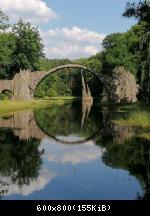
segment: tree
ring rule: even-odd
[[[40,57],[44,57],[43,50],[43,44],[41,43],[41,39],[39,33],[38,28],[32,27],[30,23],[28,22],[26,23],[20,18],[19,22],[12,27],[12,31],[16,37],[17,38],[16,43],[16,49],[14,53],[14,60],[13,69],[16,73],[17,72],[21,69],[30,69],[34,71],[38,69],[37,63]]]
[[[144,0],[143,2],[141,1],[137,3],[133,2],[133,3],[128,2],[126,6],[125,13],[124,11],[123,16],[131,18],[129,17],[136,17],[134,18],[138,19],[139,22],[146,21],[149,23],[150,17],[150,1],[148,0]]]
[[[128,70],[135,75],[135,78],[137,76],[139,57],[138,57],[140,41],[144,31],[145,31],[145,25],[143,24],[139,24],[141,25],[136,25],[134,26],[128,31],[124,33],[114,33],[110,35],[106,36],[106,37],[103,42],[103,49],[104,47],[103,56],[103,60],[102,69],[103,73],[106,73],[111,74],[113,69],[117,66],[123,66]]]
[[[141,61],[142,63],[140,69],[140,78],[142,89],[143,96],[146,101],[150,101],[150,31],[146,33],[142,40],[140,45],[141,55]]]
[[[142,89],[142,95],[146,100],[150,101],[150,1],[146,0],[145,1],[137,3],[127,3],[127,6],[125,11],[122,15],[131,18],[129,17],[134,17],[139,20],[137,21],[140,23],[145,22],[147,25],[146,31],[141,39],[140,48],[140,65],[141,65],[139,69],[139,81],[141,85]]]
[[[11,69],[13,62],[13,55],[14,51],[16,48],[16,37],[11,33],[0,32],[0,79],[7,79],[11,77]]]
[[[9,19],[8,16],[7,16],[3,13],[1,9],[0,10],[0,79],[7,78],[8,78],[10,74],[10,69],[9,71],[12,61],[12,54],[15,48],[15,38],[12,33],[6,33],[5,30],[9,27],[9,23],[8,25],[7,23]]]
[[[9,26],[10,25],[6,23],[10,20],[9,19],[8,16],[5,15],[1,9],[0,10],[0,30],[6,30]]]

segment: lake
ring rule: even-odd
[[[62,104],[58,104],[43,108],[18,112],[0,117],[0,198],[6,200],[42,199],[47,200],[122,200],[149,199],[150,195],[150,159],[150,130],[148,126],[141,125],[140,114],[143,120],[144,114],[141,114],[140,105],[120,106],[103,106],[97,101],[91,102],[85,102],[78,100],[68,100]],[[147,115],[148,110],[142,111]],[[135,122],[139,117],[139,122]],[[135,119],[131,116],[137,116]],[[130,124],[133,120],[133,125]]]

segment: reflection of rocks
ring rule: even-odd
[[[31,138],[39,139],[40,140],[45,137],[46,137],[45,133],[41,130],[40,129],[36,123],[35,119],[34,118],[34,114],[32,110],[28,110],[28,111],[17,112],[10,117],[6,119],[4,118],[0,118],[0,127],[3,128],[9,128],[13,129],[15,135],[19,137],[21,141],[22,140],[28,140]]]
[[[81,126],[81,132],[84,124],[85,119],[89,117],[88,116],[90,112],[91,108],[93,104],[93,103],[92,99],[90,102],[90,100],[88,101],[82,100],[82,111]]]
[[[112,122],[113,116],[113,112],[112,114],[110,110],[109,112],[107,108],[103,113],[104,121],[102,131],[101,129],[102,136],[108,138],[106,137],[110,136],[112,137],[114,142],[118,144],[122,144],[127,140],[133,137],[134,135],[135,137],[135,128],[133,127],[121,126],[116,124]],[[115,112],[119,112],[118,108],[116,111],[115,109]]]
[[[103,137],[107,137],[106,138],[109,136],[112,136],[114,142],[118,144],[122,144],[127,140],[131,138],[135,135],[134,129],[131,127],[124,127],[111,123],[109,124],[104,126],[103,130],[102,128],[102,133]]]
[[[133,137],[134,135],[134,131],[132,127],[122,127],[115,124],[111,124],[111,131],[113,138],[114,142],[118,144],[123,144],[124,142],[125,141]]]

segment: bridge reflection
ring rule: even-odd
[[[64,144],[81,144],[86,142],[94,138],[96,135],[98,131],[96,131],[92,134],[86,137],[76,140],[67,140],[61,139],[54,135],[49,133],[45,129],[41,127],[36,118],[35,114],[33,110],[29,110],[25,111],[17,112],[11,115],[6,117],[0,118],[0,128],[9,128],[13,130],[15,136],[19,137],[20,140],[29,140],[32,138],[39,140],[41,140],[45,138],[47,138],[53,141]],[[81,133],[83,128],[84,123],[88,117],[92,106],[93,104],[93,102],[87,101],[82,101],[82,107],[81,126]]]

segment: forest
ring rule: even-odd
[[[149,1],[140,1],[137,3],[127,3],[126,7],[122,15],[126,18],[134,18],[137,20],[137,24],[132,26],[127,32],[120,33],[118,32],[107,35],[103,41],[102,46],[102,51],[100,51],[95,55],[88,58],[72,59],[47,59],[44,53],[44,47],[38,28],[32,26],[32,24],[28,22],[27,23],[20,18],[16,24],[10,25],[9,22],[9,17],[7,17],[1,9],[0,12],[0,79],[12,79],[16,73],[17,73],[22,69],[29,69],[32,71],[47,71],[56,66],[57,66],[69,63],[75,63],[84,65],[100,73],[112,75],[111,74],[116,66],[122,66],[129,71],[135,76],[136,80],[140,87],[138,98],[141,100],[149,102],[150,100],[150,5]],[[39,98],[47,97],[68,96],[73,96],[77,97],[81,95],[81,75],[79,70],[64,70],[49,76],[45,79],[42,82],[38,87],[34,95]],[[102,84],[92,75],[88,73],[85,73],[85,79],[91,90],[93,96],[98,97],[102,94],[103,90]],[[7,98],[6,95],[1,94],[1,99]]]

